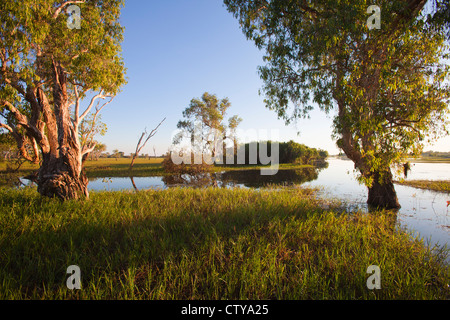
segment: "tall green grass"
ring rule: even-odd
[[[223,189],[181,189],[157,190],[136,193],[130,192],[92,192],[90,202],[64,201],[41,198],[34,189],[21,190],[0,189],[0,299],[445,299],[449,298],[449,268],[444,262],[446,252],[434,254],[420,242],[395,227],[395,215],[387,213],[366,214],[360,213],[346,214],[340,205],[316,200],[313,191],[296,188],[269,190]],[[81,270],[82,289],[73,291],[66,288],[66,267],[77,264]],[[381,290],[369,290],[366,285],[367,277],[366,270],[371,264],[381,267]]]

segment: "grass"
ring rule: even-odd
[[[130,177],[129,166],[130,168],[131,159],[127,158],[111,159],[113,158],[102,158],[98,160],[87,160],[84,165],[85,171],[88,178],[121,177]],[[162,158],[149,158],[151,159],[137,158],[133,168],[132,173],[133,177],[162,176],[166,174],[161,166]],[[19,178],[30,174],[36,171],[39,167],[39,165],[28,163],[24,163],[17,172],[12,173],[7,171],[8,167],[16,168],[16,166],[7,162],[0,162],[0,186],[9,186]]]
[[[450,158],[442,157],[437,157],[423,156],[422,154],[422,156],[411,158],[410,158],[407,160],[413,163],[418,163],[422,162],[427,163],[450,163]],[[332,156],[332,157],[340,159],[344,159],[349,160],[345,155],[340,155],[342,156]]]
[[[131,160],[126,158],[115,159],[107,158],[105,159],[100,159],[97,161],[87,161],[85,164],[86,173],[88,177],[129,177],[130,175],[129,168]],[[161,164],[163,159],[161,158],[154,158],[148,159],[138,158],[133,167],[132,173],[133,177],[162,176],[168,174],[164,170]],[[209,169],[213,172],[240,170],[253,170],[260,169],[268,166],[256,165],[214,165]],[[298,169],[306,167],[314,167],[310,165],[284,164],[279,164],[279,170],[288,169]]]
[[[102,158],[96,161],[86,161],[84,166],[88,177],[96,178],[99,177],[129,177],[130,175],[129,167],[132,159],[126,158],[113,159],[109,158]],[[163,158],[149,158],[151,159],[137,158],[132,171],[133,177],[158,176],[166,175],[161,165]]]
[[[450,181],[448,180],[415,180],[407,181],[403,180],[405,181],[398,181],[395,183],[402,185],[408,186],[416,188],[431,190],[436,191],[448,193],[450,193]]]
[[[88,202],[72,201],[64,202],[40,197],[31,187],[21,191],[0,188],[0,299],[255,299],[450,299],[449,286],[450,268],[443,263],[447,252],[434,253],[420,241],[394,227],[395,216],[391,213],[364,214],[360,213],[346,214],[339,204],[315,200],[313,189],[287,188],[277,190],[221,189],[217,188],[199,189],[181,188],[140,192],[93,192]],[[82,289],[74,291],[66,289],[66,267],[77,264],[81,270]],[[381,290],[369,290],[366,285],[369,275],[365,272],[370,265],[378,265],[381,269]]]
[[[435,157],[423,156],[422,157],[410,159],[411,162],[416,163],[424,162],[429,163],[450,163],[450,158]]]

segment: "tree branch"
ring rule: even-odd
[[[14,116],[20,126],[21,125],[25,127],[25,128],[29,127],[29,123],[28,118],[24,115],[12,104],[8,101],[3,99],[0,99],[0,105],[2,105],[6,107]]]
[[[151,137],[153,137],[156,133],[158,129],[166,119],[165,117],[158,125],[157,127],[150,132],[142,145],[141,146],[142,141],[147,133],[146,130],[143,132],[140,138],[136,147],[136,150],[133,156],[130,166],[130,172],[132,169],[136,158],[137,158],[139,153],[143,148]]]
[[[34,153],[34,157],[30,155],[25,145],[26,143],[26,137],[20,134],[17,130],[17,129],[3,123],[0,123],[0,128],[3,128],[9,131],[14,139],[16,140],[17,146],[21,155],[24,159],[29,161],[33,163],[38,163],[39,161],[39,153],[36,141],[34,138],[28,138],[32,140],[32,145]]]
[[[86,139],[86,142],[84,146],[83,145],[82,156],[91,153],[94,149],[96,145],[96,143],[95,142],[92,146],[93,141],[93,137],[92,134],[94,130],[96,124],[97,118],[102,109],[107,105],[113,101],[115,97],[111,97],[111,99],[103,104],[101,107],[98,107],[99,103],[97,103],[96,111],[93,115],[92,123],[89,132],[85,135]],[[78,128],[79,122],[76,127],[77,132],[78,134]],[[90,141],[88,141],[89,136],[90,137]]]
[[[75,123],[78,124],[88,115],[94,105],[96,100],[99,99],[104,99],[110,96],[111,100],[103,105],[100,109],[100,110],[105,106],[111,102],[114,98],[113,96],[103,94],[103,90],[101,90],[99,94],[95,95],[91,100],[90,104],[89,105],[83,113],[79,117],[75,118]]]
[[[64,8],[65,7],[71,4],[80,4],[85,3],[85,0],[78,0],[76,1],[66,1],[64,2],[57,8],[56,9],[53,16],[53,19],[56,19],[61,12]]]
[[[74,85],[75,101],[74,119],[74,127],[77,128],[78,126],[79,116],[79,112],[80,100],[78,90],[76,85]]]
[[[0,122],[0,128],[3,128],[7,130],[11,133],[13,132],[13,131],[12,127],[11,127],[6,124],[4,124]]]

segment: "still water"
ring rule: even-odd
[[[450,194],[415,188],[396,184],[395,187],[401,207],[397,216],[400,226],[405,228],[414,234],[423,238],[425,243],[432,245],[450,245],[450,207],[447,207],[447,203],[450,199]],[[345,160],[332,159],[328,161],[330,166],[319,174],[318,179],[304,184],[304,186],[320,186],[324,188],[323,197],[331,196],[345,201],[358,208],[367,209],[367,188],[359,184],[355,179],[356,175],[353,171],[353,162]],[[413,163],[409,174],[407,180],[450,180],[450,163]]]
[[[269,184],[301,185],[309,187],[321,187],[320,196],[326,198],[330,197],[345,201],[350,207],[367,210],[367,188],[358,183],[353,168],[353,162],[347,160],[329,159],[327,167],[315,169],[309,168],[298,170],[281,170],[274,176],[260,176],[260,170],[232,171],[194,176],[145,177],[141,178],[106,178],[92,179],[88,187],[92,190],[123,190],[136,188],[142,190],[153,188],[163,189],[176,186],[186,186],[195,187],[208,186],[257,188]],[[422,238],[427,245],[449,245],[450,239],[450,208],[446,205],[450,198],[450,194],[418,189],[406,186],[396,185],[397,196],[402,207],[398,214],[398,222],[401,227]],[[450,180],[450,163],[414,163],[408,176],[408,180],[424,179],[431,180]]]

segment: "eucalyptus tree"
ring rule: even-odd
[[[37,174],[38,191],[43,195],[63,199],[70,199],[88,196],[87,186],[88,181],[82,169],[83,157],[94,149],[93,144],[83,149],[79,135],[79,126],[93,109],[98,110],[109,103],[125,82],[125,70],[121,55],[122,27],[118,22],[123,0],[88,0],[68,1],[46,0],[9,0],[0,2],[0,112],[4,119],[0,124],[1,128],[10,132],[14,137],[22,156],[31,161],[40,162],[40,168]],[[24,148],[29,144],[33,148]]]
[[[189,105],[182,113],[183,119],[178,122],[177,127],[180,131],[174,138],[174,144],[180,144],[186,137],[190,142],[191,152],[198,156],[201,154],[214,156],[221,153],[224,154],[223,149],[215,150],[219,145],[219,141],[223,142],[227,139],[231,140],[235,148],[236,140],[236,129],[242,120],[239,116],[235,115],[228,119],[228,125],[225,121],[227,110],[232,106],[228,98],[219,99],[216,95],[205,92],[200,99],[196,98],[192,99]]]
[[[373,7],[371,1],[361,0],[225,0],[226,7],[239,21],[244,34],[265,52],[265,65],[258,69],[264,83],[261,91],[265,96],[265,105],[288,123],[296,119],[308,116],[311,110],[317,107],[333,116],[334,136],[338,145],[353,162],[359,174],[358,178],[368,186],[368,203],[373,206],[387,208],[400,208],[393,182],[393,170],[400,169],[408,156],[420,154],[425,143],[448,133],[446,125],[450,95],[448,82],[449,68],[445,61],[448,53],[444,28],[446,19],[438,18],[439,23],[431,23],[433,16],[424,10],[427,0],[377,1],[378,7]],[[438,10],[441,14],[446,1],[438,1]]]

